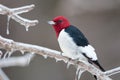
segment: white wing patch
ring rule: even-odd
[[[86,56],[90,58],[94,61],[98,60],[97,59],[97,56],[95,52],[95,49],[90,45],[83,47],[79,47],[79,49],[81,53],[85,53]]]

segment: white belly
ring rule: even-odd
[[[60,33],[58,39],[59,44],[61,49],[64,53],[63,56],[65,56],[69,57],[73,59],[81,59],[84,60],[82,59],[86,60],[86,59],[81,53],[78,47],[74,42],[72,38],[69,37],[69,34],[64,31],[64,28]]]

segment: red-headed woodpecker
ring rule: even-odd
[[[72,25],[70,23],[66,18],[62,16],[57,16],[59,17],[55,17],[52,21],[47,22],[52,25],[54,29],[55,30],[59,45],[62,51],[66,54],[63,55],[73,59],[78,59],[82,60],[87,61],[92,64],[93,63],[97,65],[102,71],[105,71],[101,66],[98,61],[97,54],[96,56],[95,50],[89,43],[87,39],[79,29]]]

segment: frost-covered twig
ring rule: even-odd
[[[32,4],[30,5],[24,6],[22,7],[10,9],[14,12],[13,13],[19,14],[28,12],[32,10],[35,6],[34,4]]]
[[[112,69],[105,72],[106,75],[109,76],[114,75],[118,73],[120,73],[120,67],[118,67],[113,69]]]
[[[23,51],[24,52],[25,51],[29,52],[36,53],[45,57],[46,59],[47,56],[55,59],[58,61],[62,61],[61,60],[65,62],[65,63],[69,63],[73,65],[76,65],[86,70],[92,74],[97,76],[99,79],[100,80],[112,80],[112,79],[105,75],[104,72],[101,71],[92,65],[83,61],[79,61],[73,60],[61,55],[61,52],[54,50],[39,46],[35,45],[28,44],[17,42],[15,42],[9,39],[4,38],[0,36],[0,47],[4,49],[9,49]]]
[[[20,57],[11,57],[3,59],[0,60],[0,66],[1,68],[5,67],[18,66],[25,66],[29,64],[31,60],[34,56],[36,54],[29,53],[25,55]]]
[[[25,26],[25,27],[27,31],[30,26],[35,26],[38,22],[38,20],[31,20],[24,18],[21,17],[17,14],[21,14],[27,12],[31,10],[36,6],[32,4],[33,5],[23,6],[25,7],[13,8],[9,8],[1,4],[0,5],[0,14],[4,15],[8,15],[8,21],[7,25],[8,29],[9,29],[9,24],[10,18],[11,18],[19,23],[20,23],[20,24]],[[9,34],[9,30],[8,31],[7,29],[7,34]]]

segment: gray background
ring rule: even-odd
[[[27,13],[20,15],[21,16],[30,19],[37,19],[39,20],[39,24],[30,28],[28,32],[26,32],[24,26],[21,25],[13,20],[10,21],[10,35],[6,35],[7,16],[0,15],[0,34],[4,37],[12,39],[19,42],[23,42],[42,46],[47,47],[53,49],[60,50],[56,39],[55,33],[53,29],[50,25],[47,24],[47,21],[52,19],[54,17],[59,15],[63,15],[67,17],[73,25],[77,26],[86,36],[90,42],[96,49],[97,54],[100,62],[103,67],[107,70],[120,66],[120,37],[120,0],[0,0],[0,3],[12,8],[31,4],[35,4],[36,6],[33,10]],[[58,62],[56,63],[54,59],[49,58],[45,59],[41,56],[40,55],[36,55],[36,56],[32,61],[29,66],[25,67],[16,67],[4,68],[4,70],[11,80],[74,80],[75,73],[75,69],[72,65],[69,69],[66,69],[66,64],[63,62]],[[91,76],[91,74],[87,72],[85,72],[82,76],[82,80],[94,80],[93,76]],[[118,74],[111,77],[115,80],[119,80],[120,76],[120,74]]]

